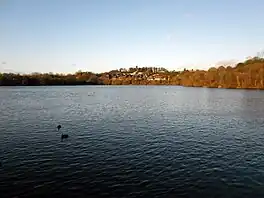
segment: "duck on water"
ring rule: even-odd
[[[66,134],[63,134],[63,133],[62,131],[61,139],[67,138],[70,137]],[[58,125],[57,127],[58,131],[62,128],[61,125]]]

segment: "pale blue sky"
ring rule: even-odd
[[[63,73],[74,72],[78,70],[100,72],[123,67],[127,68],[133,66],[161,66],[169,69],[190,68],[207,68],[220,61],[233,59],[238,60],[243,60],[248,56],[254,56],[259,50],[264,49],[264,28],[263,24],[264,14],[264,0],[258,0],[0,0],[0,71],[33,72],[58,72]]]

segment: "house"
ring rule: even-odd
[[[166,77],[163,76],[158,74],[155,74],[147,78],[147,80],[156,80],[154,81],[166,80]]]

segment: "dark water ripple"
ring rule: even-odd
[[[167,87],[132,87],[35,87],[0,88],[0,159],[2,163],[0,170],[0,197],[75,197],[204,197],[264,197],[264,92],[254,91]],[[58,122],[63,126],[62,130],[70,135],[69,139],[61,141],[60,134],[55,130]]]

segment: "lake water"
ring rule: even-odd
[[[74,87],[0,87],[0,160],[2,164],[0,168],[0,191],[1,197],[147,197],[217,197],[264,197],[264,91],[228,90],[223,89],[189,88],[170,86],[78,86]],[[70,138],[60,141],[61,132],[67,133]],[[57,124],[63,125],[60,133],[56,129]]]

